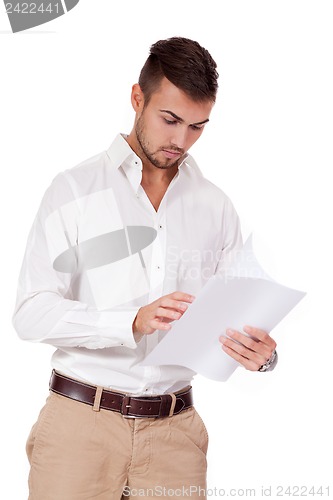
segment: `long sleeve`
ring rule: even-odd
[[[238,215],[231,201],[227,197],[223,212],[221,232],[221,240],[222,244],[220,252],[218,264],[215,273],[216,274],[223,276],[233,261],[238,251],[242,249],[243,245],[241,231],[241,227]]]
[[[99,310],[93,305],[76,300],[72,290],[72,284],[75,273],[57,271],[54,267],[54,251],[62,242],[66,242],[67,246],[74,245],[77,238],[79,209],[73,211],[64,223],[64,215],[69,213],[68,206],[77,207],[75,198],[64,174],[59,174],[45,194],[30,233],[19,279],[16,305],[13,317],[13,324],[20,338],[34,342],[43,342],[59,347],[83,347],[91,349],[119,346],[125,346],[133,349],[137,346],[132,330],[132,324],[139,307],[116,307],[105,310]],[[57,221],[56,223],[48,224],[50,220]]]

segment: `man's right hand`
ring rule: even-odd
[[[178,291],[161,297],[155,301],[147,305],[140,308],[132,325],[133,333],[144,334],[151,334],[156,330],[169,330],[171,327],[170,322],[179,319],[187,309],[189,303],[192,303],[195,298],[194,296]]]

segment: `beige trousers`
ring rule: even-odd
[[[156,499],[173,497],[194,499],[205,498],[208,436],[206,429],[194,406],[172,417],[158,418],[127,418],[116,412],[105,410],[94,411],[92,407],[56,394],[51,393],[30,433],[27,443],[27,452],[31,467],[29,478],[29,500],[114,500],[139,498]]]

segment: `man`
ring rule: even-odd
[[[132,87],[131,100],[135,115],[134,127],[128,136],[119,135],[108,150],[57,176],[45,195],[30,235],[21,274],[14,324],[21,339],[52,344],[57,348],[52,358],[53,372],[50,383],[50,396],[29,436],[27,450],[31,466],[29,481],[31,500],[115,499],[137,495],[153,498],[191,493],[192,498],[202,497],[206,482],[206,457],[208,437],[203,423],[193,406],[191,384],[194,372],[182,366],[143,366],[139,364],[191,305],[196,295],[211,275],[223,271],[232,252],[241,247],[240,227],[237,215],[230,201],[222,191],[204,178],[188,151],[201,135],[213,108],[218,87],[216,65],[209,53],[196,42],[183,38],[172,38],[154,43],[140,75],[139,82]],[[222,348],[249,370],[265,369],[274,360],[276,343],[267,333],[255,328],[246,327],[249,336],[232,330],[220,338]]]

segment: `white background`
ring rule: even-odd
[[[258,497],[271,485],[273,497],[277,486],[328,486],[332,478],[332,370],[332,293],[332,198],[329,174],[332,169],[333,87],[332,53],[333,45],[333,3],[325,0],[232,0],[197,0],[140,1],[81,0],[75,9],[54,21],[26,32],[12,34],[3,8],[0,16],[1,92],[1,278],[1,377],[2,465],[1,498],[17,500],[27,498],[28,465],[24,448],[27,435],[46,397],[52,347],[20,342],[11,324],[18,275],[29,230],[44,191],[56,174],[107,148],[118,131],[129,132],[134,118],[129,99],[132,84],[136,82],[150,45],[159,39],[177,35],[196,39],[210,51],[218,64],[220,76],[220,93],[209,124],[200,140],[191,150],[204,174],[231,197],[242,221],[244,238],[253,231],[257,255],[267,272],[281,283],[306,291],[308,296],[271,333],[278,342],[279,367],[271,374],[251,373],[239,368],[227,383],[217,383],[198,377],[194,383],[196,405],[210,433],[208,488],[254,488]]]

